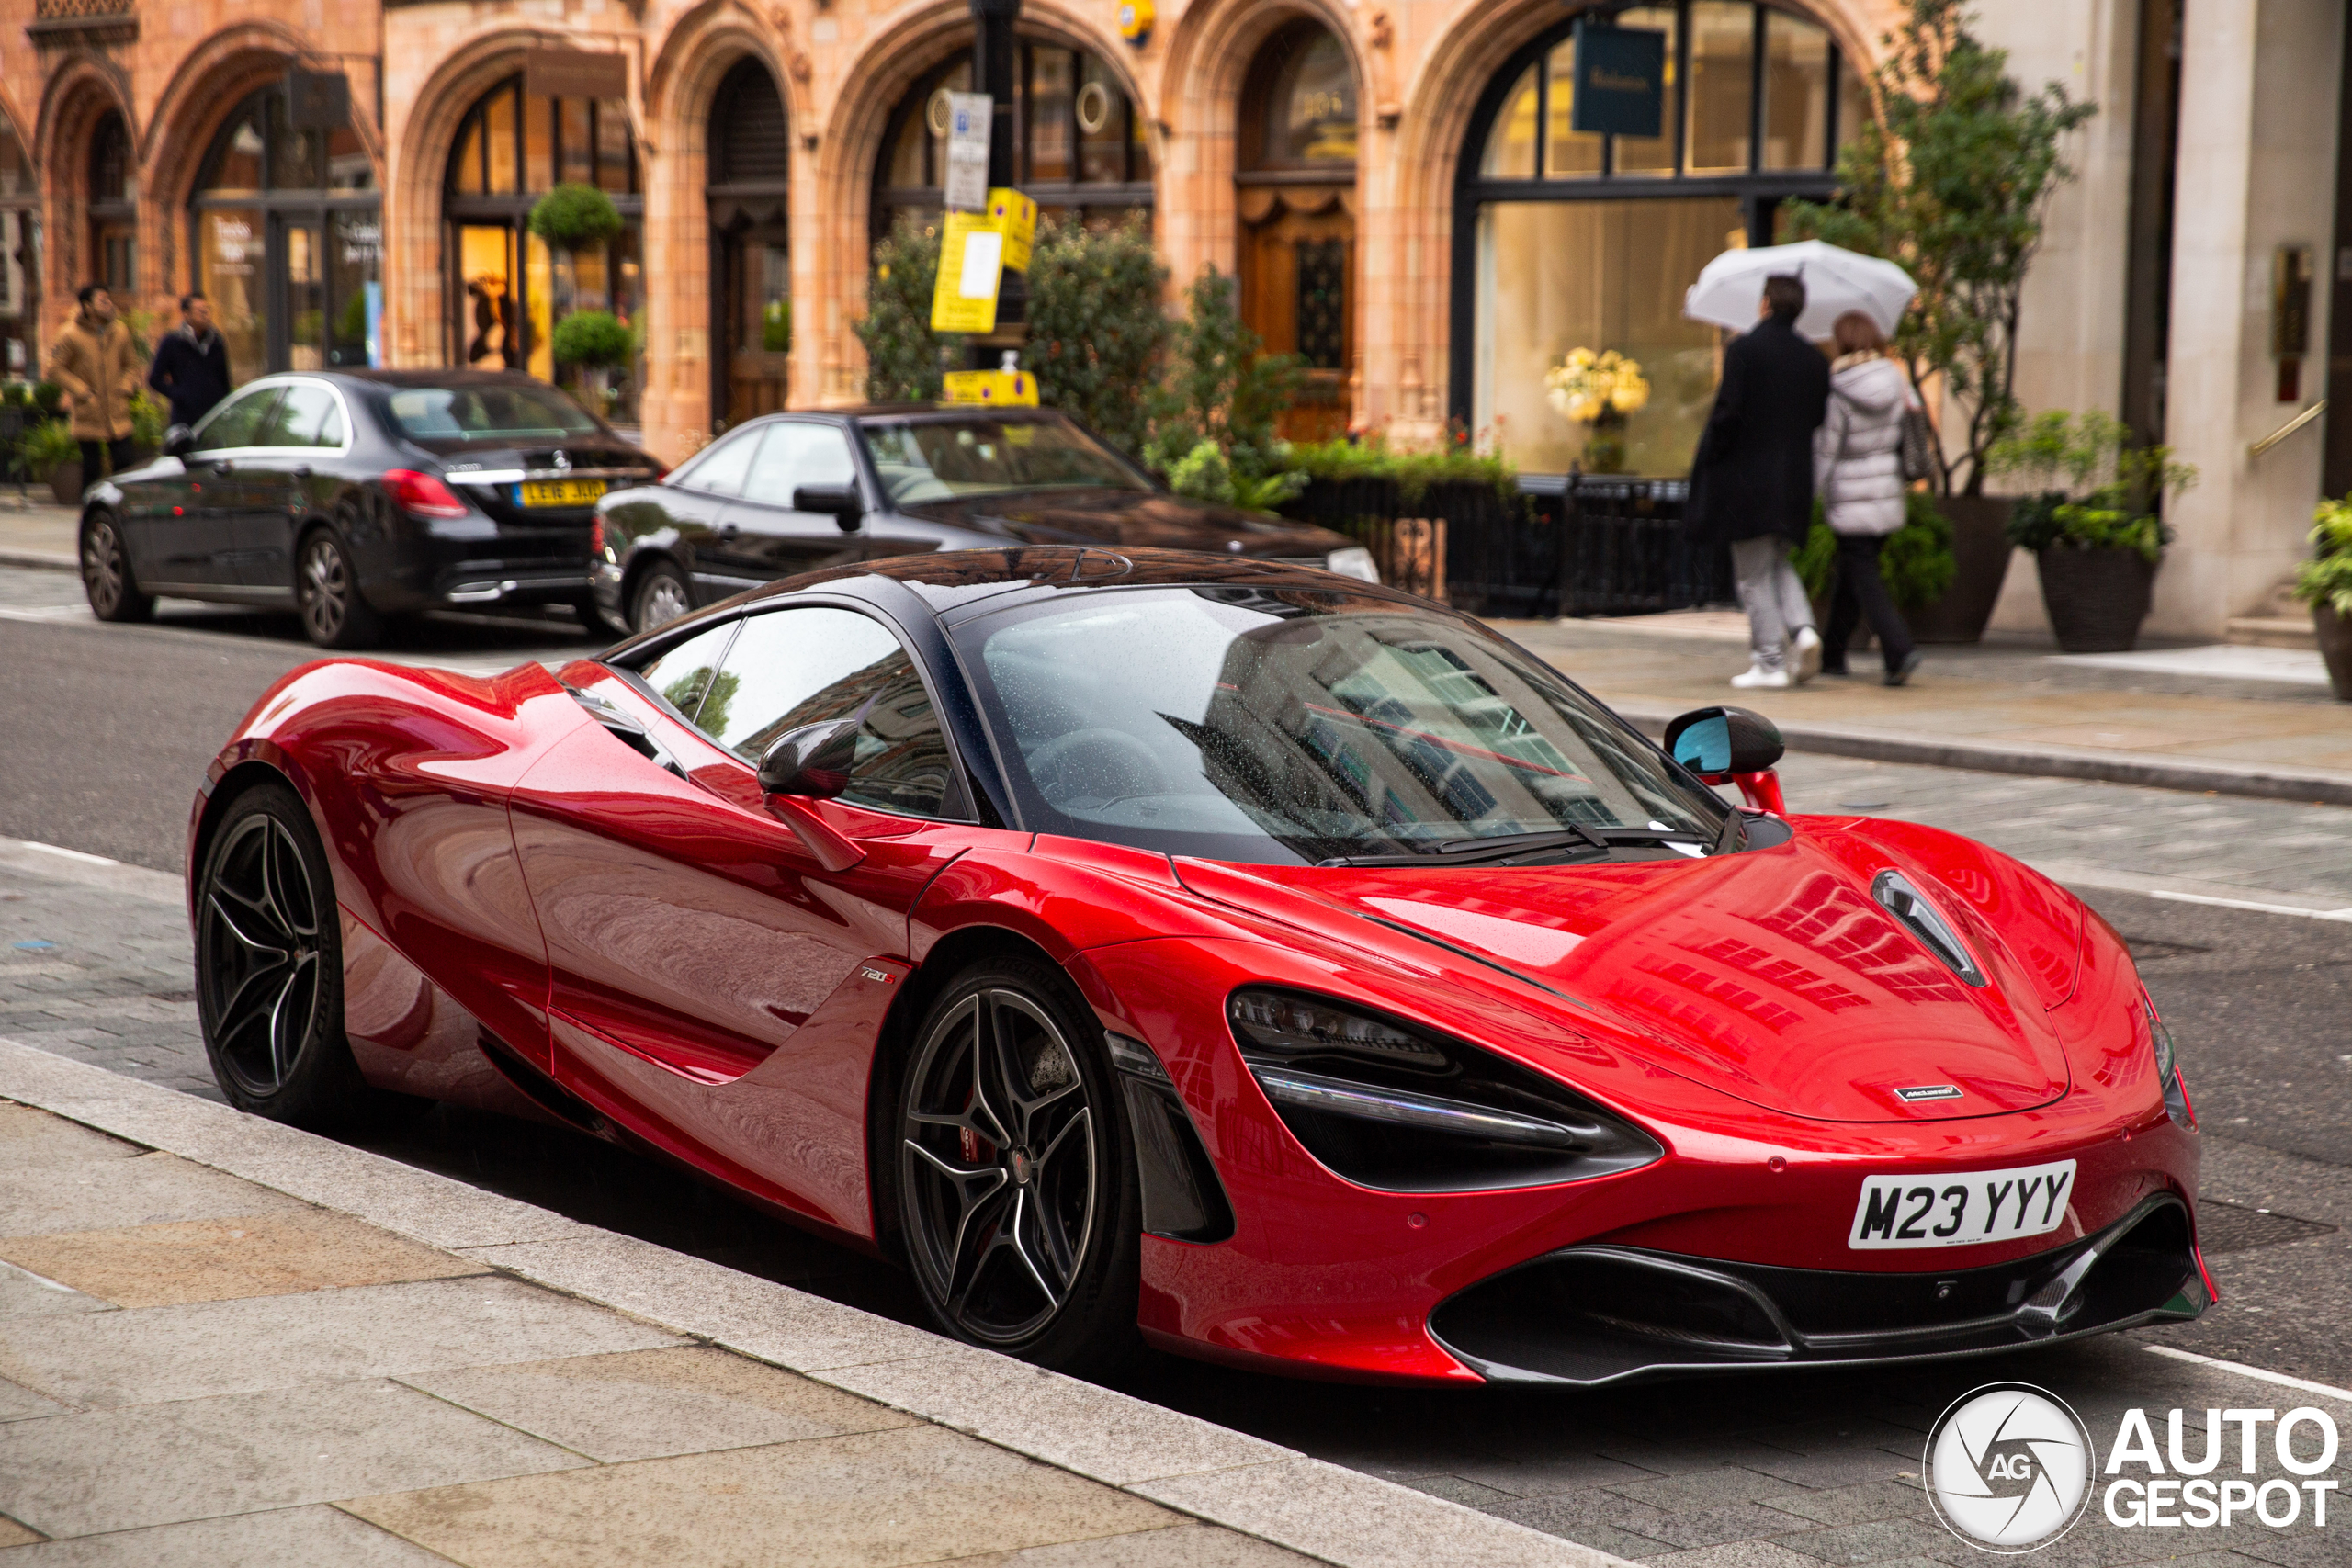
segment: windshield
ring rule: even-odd
[[[1391,601],[1340,592],[1203,588],[1105,591],[980,618],[956,632],[959,651],[978,689],[1028,829],[1208,858],[1280,864],[1369,854],[1429,852],[1482,839],[1586,827],[1654,829],[1717,838],[1729,809],[1598,705],[1471,622]]]
[[[509,444],[597,434],[596,423],[567,396],[553,387],[501,385],[395,389],[390,395],[390,417],[405,436],[419,441]]]
[[[1042,489],[1072,488],[1149,491],[1149,481],[1113,451],[1075,426],[1057,422],[1007,422],[978,414],[963,419],[899,423],[861,423],[861,436],[894,505]]]

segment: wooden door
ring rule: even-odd
[[[1355,224],[1351,188],[1301,186],[1246,188],[1240,193],[1243,225],[1240,277],[1241,307],[1245,320],[1271,353],[1301,355],[1309,362],[1304,387],[1279,423],[1280,432],[1287,440],[1327,440],[1345,434],[1351,416],[1349,381],[1354,366]]]

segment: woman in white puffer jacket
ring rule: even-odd
[[[1902,474],[1902,424],[1909,397],[1902,369],[1884,354],[1884,338],[1870,316],[1855,310],[1839,317],[1832,330],[1836,348],[1826,414],[1815,437],[1815,488],[1837,541],[1836,586],[1824,634],[1822,673],[1847,675],[1847,645],[1859,621],[1866,616],[1882,647],[1887,685],[1904,685],[1921,660],[1883,582],[1879,559],[1885,539],[1905,523],[1906,484]]]

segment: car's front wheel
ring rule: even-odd
[[[119,524],[109,513],[96,512],[85,518],[81,528],[80,560],[86,598],[94,615],[103,622],[141,622],[152,617],[155,599],[139,589]]]
[[[663,561],[647,570],[635,587],[630,604],[630,626],[639,634],[654,629],[687,614],[693,608],[689,588],[682,572],[675,567]]]
[[[909,1260],[931,1315],[952,1336],[1062,1371],[1092,1371],[1116,1365],[1136,1345],[1140,1216],[1135,1169],[1101,1028],[1061,975],[1035,962],[1004,958],[974,965],[951,983],[926,1015],[900,1089],[896,1130],[899,1220]]]
[[[337,649],[355,649],[373,647],[381,636],[381,617],[362,595],[356,570],[345,545],[330,528],[320,526],[305,536],[299,550],[295,586],[297,602],[306,635],[318,646]]]
[[[289,786],[276,781],[252,785],[233,800],[209,842],[198,871],[195,900],[197,989],[201,1029],[216,1080],[231,1104],[254,1114],[322,1131],[379,1122],[423,1108],[425,1102],[371,1088],[361,1077],[344,1031],[339,917],[329,868],[307,809]]]

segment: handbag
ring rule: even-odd
[[[1902,479],[1907,483],[1937,479],[1940,471],[1937,433],[1925,410],[1906,400],[1901,422],[1900,460]]]

